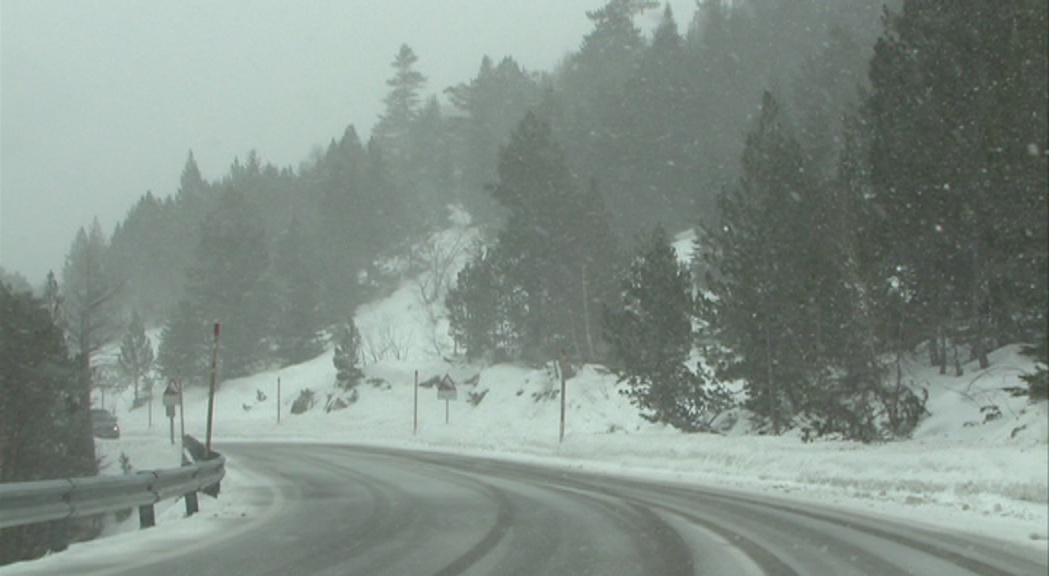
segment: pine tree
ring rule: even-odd
[[[629,173],[616,164],[630,164],[622,156],[622,148],[633,135],[624,132],[621,119],[632,112],[625,108],[624,88],[631,77],[635,76],[639,61],[645,50],[645,40],[641,30],[634,22],[634,18],[659,4],[646,0],[609,0],[596,9],[585,12],[593,27],[583,38],[578,52],[568,56],[563,64],[556,94],[551,95],[559,110],[557,121],[551,123],[556,127],[558,139],[572,156],[573,167],[585,177],[600,176],[602,185],[610,190],[611,214],[617,227],[634,225],[630,220],[632,191],[629,186]],[[648,209],[644,208],[641,215],[647,215]]]
[[[702,160],[693,143],[706,129],[703,116],[687,113],[689,102],[696,90],[695,81],[686,66],[686,55],[673,13],[668,3],[650,44],[641,54],[634,72],[624,85],[621,112],[609,120],[615,136],[602,146],[605,156],[600,173],[609,195],[609,204],[619,209],[614,214],[617,229],[641,232],[655,225],[685,225],[695,212],[695,178],[698,172],[697,163]]]
[[[419,237],[424,232],[444,225],[443,218],[448,205],[455,201],[451,133],[443,116],[437,97],[428,98],[411,125],[407,147],[407,165],[397,168],[406,184],[405,189],[414,201],[412,210],[399,212],[398,218],[411,218],[411,223],[403,229],[413,236]]]
[[[279,305],[279,316],[276,322],[276,335],[277,353],[286,365],[295,364],[312,358],[323,352],[323,345],[317,333],[324,324],[319,282],[313,273],[310,264],[313,256],[309,251],[309,242],[297,218],[293,218],[286,233],[279,241],[274,263]]]
[[[579,52],[571,57],[567,65],[572,71],[571,77],[566,79],[566,89],[576,97],[579,102],[589,107],[585,112],[600,124],[610,119],[609,115],[619,108],[614,99],[630,76],[644,47],[644,39],[640,29],[634,24],[634,18],[647,10],[657,7],[659,3],[649,0],[610,0],[601,7],[586,13],[594,28],[583,38]]]
[[[188,271],[187,294],[199,317],[222,324],[222,365],[225,373],[233,377],[248,374],[255,364],[268,358],[267,339],[271,337],[273,300],[272,284],[267,274],[270,258],[264,230],[257,212],[240,191],[231,185],[224,193],[217,208],[211,213],[202,229],[197,251],[197,264]]]
[[[487,358],[495,362],[511,360],[519,355],[521,347],[519,329],[524,323],[525,310],[523,293],[509,286],[507,274],[501,267],[507,262],[497,249],[482,250],[458,272],[456,284],[449,290],[445,300],[452,337],[470,359]]]
[[[93,358],[102,347],[114,339],[120,330],[119,308],[117,299],[119,288],[109,271],[106,240],[96,217],[89,231],[80,229],[70,249],[63,271],[64,312],[70,343],[75,355],[78,383],[75,389],[81,395],[77,400],[77,408],[69,415],[71,423],[77,432],[74,437],[84,445],[77,450],[81,455],[93,454],[92,426],[90,416],[94,374]]]
[[[80,229],[70,249],[63,271],[62,290],[63,294],[64,314],[68,321],[68,328],[75,353],[90,365],[90,357],[113,338],[119,331],[120,325],[116,300],[119,289],[108,270],[107,242],[96,217],[89,230]]]
[[[326,303],[325,312],[331,317],[340,317],[352,311],[354,303],[359,297],[356,279],[374,254],[373,240],[367,237],[371,230],[365,228],[367,219],[378,220],[368,199],[371,192],[371,184],[368,175],[368,155],[354,127],[349,125],[339,140],[333,140],[311,173],[317,193],[316,210],[318,214],[318,260],[324,264],[319,268],[322,292]]]
[[[611,346],[615,370],[621,381],[630,385],[626,393],[650,421],[666,423],[686,431],[708,430],[716,416],[729,406],[730,398],[721,386],[707,383],[704,369],[699,365],[693,372],[686,364],[693,345],[692,321],[695,314],[692,281],[686,266],[679,262],[668,237],[662,229],[657,229],[640,247],[622,283],[622,302],[619,307],[606,309],[605,336]]]
[[[0,282],[0,483],[21,482],[96,475],[97,467],[89,417],[89,406],[83,405],[82,379],[77,377],[75,364],[70,360],[62,327],[56,324],[46,303],[27,292],[16,293],[6,284]],[[0,565],[39,556],[46,552],[49,542],[48,531],[35,525],[0,530]]]
[[[831,180],[836,174],[838,155],[845,143],[845,127],[843,121],[850,110],[854,109],[859,102],[860,90],[866,87],[865,75],[869,62],[869,54],[857,42],[850,31],[840,26],[836,26],[829,31],[820,51],[810,56],[802,63],[800,72],[793,82],[791,108],[796,111],[797,135],[806,155],[806,162],[822,180]]]
[[[143,323],[137,312],[133,312],[127,331],[122,341],[118,358],[119,365],[124,374],[132,379],[134,394],[134,405],[138,405],[140,401],[140,391],[142,382],[151,369],[154,361],[154,354],[151,341],[146,335]],[[147,397],[152,396],[150,391]]]
[[[870,69],[871,93],[866,103],[867,121],[871,128],[870,164],[873,199],[883,216],[878,233],[887,246],[885,268],[897,269],[911,294],[906,313],[914,319],[915,333],[930,342],[931,358],[946,372],[948,340],[969,344],[984,366],[988,342],[1028,339],[1046,324],[1047,200],[1046,112],[1047,87],[1045,23],[1047,10],[1044,3],[1015,0],[998,3],[974,0],[945,3],[929,0],[905,2],[900,13],[887,13],[885,33],[877,43]]]
[[[708,268],[707,291],[700,308],[708,358],[714,361],[719,380],[743,379],[748,396],[747,406],[776,433],[793,426],[802,426],[807,436],[832,434],[864,442],[908,433],[924,412],[923,402],[901,382],[886,386],[878,317],[889,310],[880,306],[872,279],[866,222],[870,220],[861,143],[853,140],[845,151],[838,181],[824,180],[808,167],[803,150],[786,127],[775,99],[766,93],[758,126],[748,136],[743,158],[744,175],[739,185],[721,194],[721,224],[704,230],[701,246]]]
[[[608,285],[614,283],[615,244],[601,197],[595,186],[579,190],[548,125],[530,111],[511,135],[510,142],[500,150],[499,181],[492,189],[493,195],[510,213],[499,238],[497,255],[505,259],[501,266],[507,275],[508,286],[523,298],[527,312],[523,325],[516,327],[526,354],[541,356],[566,347],[578,358],[592,358],[596,355],[595,335],[602,333],[592,311],[599,309],[590,296],[608,293]]]
[[[182,300],[170,316],[161,333],[156,362],[159,371],[167,380],[178,379],[186,385],[202,385],[207,383],[210,362],[207,321],[200,317],[199,313],[188,300]]]
[[[812,291],[813,270],[808,251],[815,246],[805,241],[815,188],[805,169],[801,149],[782,126],[779,108],[774,98],[766,92],[757,127],[748,136],[743,158],[744,174],[738,186],[724,191],[720,198],[721,224],[705,230],[703,241],[710,277],[707,282],[710,293],[701,306],[709,337],[719,344],[708,351],[717,359],[717,376],[725,382],[739,378],[745,380],[749,407],[771,424],[773,433],[780,433],[809,395],[807,387],[820,367],[810,355],[816,292]]]
[[[181,296],[185,279],[184,271],[190,261],[195,239],[195,231],[199,230],[199,221],[191,220],[186,209],[170,198],[160,199],[147,191],[129,211],[123,222],[119,223],[113,233],[108,252],[111,273],[123,286],[121,300],[125,308],[137,311],[147,321],[160,320]]]
[[[353,390],[365,376],[360,368],[360,357],[361,335],[352,317],[347,322],[338,326],[333,337],[334,347],[333,363],[335,367],[337,386],[344,390]]]
[[[10,272],[1,266],[0,267],[0,283],[7,284],[13,292],[32,292],[33,288],[27,279],[21,274],[17,272]]]
[[[445,91],[451,103],[465,114],[465,118],[451,118],[452,130],[459,145],[461,156],[456,163],[461,169],[462,201],[475,221],[488,222],[495,219],[498,211],[484,188],[497,178],[496,170],[499,147],[505,144],[510,133],[527,111],[540,103],[542,91],[536,77],[524,69],[511,57],[505,57],[496,64],[486,55],[482,60],[476,77],[468,84],[460,84]]]
[[[90,406],[82,405],[83,391],[78,388],[84,383],[76,374],[77,368],[70,358],[62,329],[51,318],[45,303],[28,293],[15,293],[5,284],[0,284],[0,409],[0,482],[26,481],[67,476],[92,475],[97,471],[93,442],[84,442],[81,434],[92,440],[91,428],[81,429],[79,416],[88,414]]]
[[[414,68],[419,58],[409,45],[403,43],[391,65],[395,71],[394,75],[386,81],[391,90],[384,99],[385,110],[375,128],[375,134],[383,147],[393,158],[399,160],[407,154],[406,144],[411,123],[417,116],[421,97],[420,92],[426,82],[426,77]]]
[[[64,308],[60,289],[56,278],[54,272],[49,270],[45,282],[43,295],[43,299],[51,320],[64,331],[66,326],[64,316]]]
[[[203,201],[210,191],[210,187],[203,177],[195,160],[192,150],[190,150],[180,176],[180,183],[177,195],[178,201],[186,203],[193,203]]]

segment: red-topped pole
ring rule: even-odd
[[[208,406],[205,452],[205,459],[211,459],[211,454],[212,430],[214,402],[214,398],[216,386],[217,364],[218,347],[220,334],[220,323],[216,322],[214,325],[214,332],[213,353],[211,367],[211,373]]]

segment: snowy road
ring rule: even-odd
[[[214,545],[192,540],[170,543],[166,554],[144,553],[131,562],[82,568],[100,573],[215,575],[240,574],[366,574],[421,575],[434,574],[681,575],[690,574],[849,575],[1047,574],[1046,559],[1037,552],[960,534],[951,535],[778,500],[691,487],[570,472],[558,469],[450,455],[328,445],[236,445],[225,447],[233,462],[271,479],[273,489],[257,496],[270,513],[244,524],[234,520]]]

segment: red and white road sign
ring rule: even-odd
[[[457,388],[454,381],[446,374],[443,379],[437,384],[438,400],[457,400]]]
[[[163,393],[162,400],[163,398],[163,404],[168,407],[175,407],[179,402],[181,394],[181,384],[178,380],[172,379],[169,382]]]

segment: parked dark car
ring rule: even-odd
[[[94,436],[98,438],[120,438],[120,429],[116,416],[104,409],[92,409],[91,414]]]

